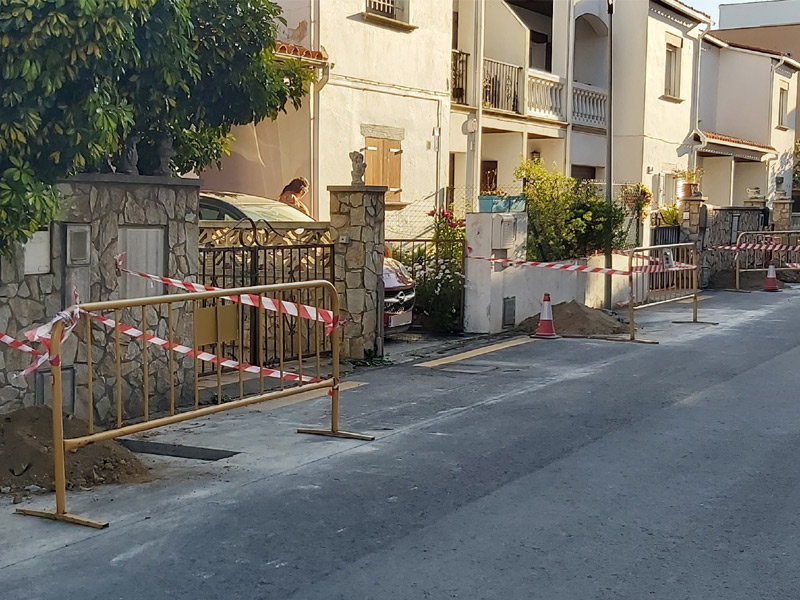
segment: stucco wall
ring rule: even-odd
[[[527,64],[528,44],[528,29],[516,12],[503,2],[487,2],[485,17],[485,33],[484,50],[485,58],[505,62],[525,68]],[[531,11],[520,11],[526,13]]]
[[[701,130],[710,131],[720,131],[717,127],[717,107],[719,95],[719,71],[720,47],[707,43],[702,43],[700,87],[699,120],[699,126]]]
[[[222,170],[213,167],[203,172],[204,186],[207,190],[237,192],[277,199],[285,185],[292,179],[301,176],[312,181],[311,164],[311,117],[309,100],[305,99],[302,107],[298,111],[290,107],[275,121],[266,120],[259,123],[234,128],[232,132],[235,138],[230,154],[222,160]],[[310,209],[314,206],[313,193],[302,199]]]
[[[730,206],[732,203],[732,187],[734,171],[734,161],[733,157],[699,157],[698,166],[704,170],[702,181],[702,192],[708,199],[708,203],[715,206]]]
[[[720,53],[719,70],[719,91],[717,107],[717,131],[763,144],[770,145],[769,130],[767,125],[770,108],[771,86],[770,75],[771,59],[766,56],[733,50],[726,50]]]
[[[607,50],[608,40],[607,35],[597,32],[595,28],[602,30],[607,26],[593,15],[586,15],[575,19],[575,34],[574,65],[573,80],[603,88],[607,88]],[[595,20],[594,28],[589,20]]]
[[[580,165],[593,166],[597,168],[604,168],[606,156],[606,139],[605,135],[596,134],[578,131],[573,131],[571,145],[571,164],[576,165]]]

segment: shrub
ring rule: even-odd
[[[571,177],[546,169],[539,159],[531,161],[525,160],[515,172],[516,177],[523,180],[523,194],[525,198],[528,220],[527,253],[528,259],[550,261],[585,256],[604,248],[606,236],[611,231],[612,246],[621,247],[624,242],[625,233],[623,229],[626,211],[615,203],[610,208],[600,194],[600,189],[597,185],[586,182],[579,183]]]

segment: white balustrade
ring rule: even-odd
[[[575,124],[606,129],[607,94],[604,89],[585,84],[575,83],[573,87],[573,124]]]
[[[565,84],[563,80],[557,76],[536,70],[528,70],[527,105],[529,115],[559,121],[566,121],[564,106],[564,92]]]

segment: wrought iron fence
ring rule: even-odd
[[[218,246],[210,244],[200,248],[200,281],[205,285],[222,288],[230,288],[324,280],[334,283],[334,245],[327,243],[293,244],[281,245],[261,245],[254,241],[247,243],[245,238],[238,238],[239,244]],[[259,323],[256,309],[248,309],[242,323],[242,339],[248,340],[251,355],[249,359],[255,365],[263,355],[264,366],[272,366],[280,355],[288,359],[302,352],[307,353],[313,349],[316,342],[313,337],[310,323],[275,313],[264,314],[263,323]],[[332,305],[327,291],[300,289],[295,292],[286,292],[282,300],[326,308]],[[235,341],[223,346],[223,355],[228,356],[237,356],[237,347]],[[323,353],[330,351],[329,338],[321,340]],[[213,365],[203,365],[203,374],[213,372]],[[264,351],[262,356],[259,350],[263,344]]]
[[[468,64],[469,54],[458,50],[452,50],[452,69],[451,92],[451,98],[454,103],[465,105],[467,104],[467,84]]]
[[[490,107],[511,112],[519,112],[519,90],[522,67],[485,58],[483,73],[483,102]]]

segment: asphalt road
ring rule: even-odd
[[[305,438],[299,443],[330,449],[325,455],[283,472],[225,489],[42,551],[0,569],[0,599],[277,599],[281,600],[442,599],[796,600],[800,595],[800,493],[800,408],[798,389],[800,292],[777,294],[716,294],[702,305],[702,316],[720,319],[719,327],[669,325],[670,316],[686,306],[660,310],[649,333],[663,342],[655,346],[579,340],[536,341],[431,369],[404,364],[355,374],[369,385],[347,392],[343,419],[350,428],[379,435],[374,443]],[[36,538],[54,530],[70,536],[75,526],[22,519]],[[281,423],[305,422],[309,406],[281,408]]]

